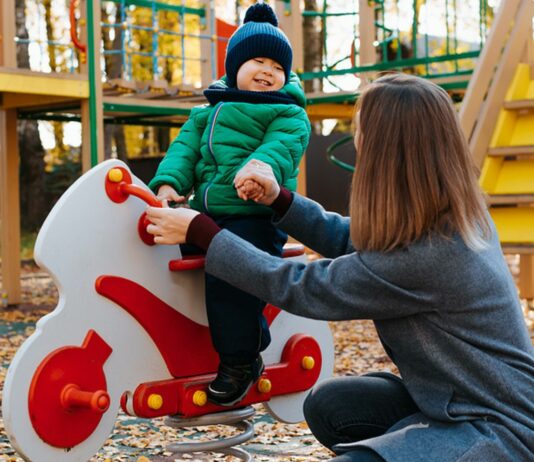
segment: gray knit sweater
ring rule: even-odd
[[[404,249],[387,253],[355,251],[350,242],[348,218],[326,212],[315,202],[296,195],[287,213],[276,224],[289,234],[327,258],[305,264],[278,259],[260,251],[227,231],[222,231],[215,236],[208,250],[206,271],[296,315],[327,320],[372,319],[385,349],[398,367],[405,385],[421,412],[401,421],[385,435],[360,442],[373,449],[389,462],[472,462],[534,461],[534,351],[522,314],[516,289],[494,233],[487,249],[476,252],[468,248],[460,238],[445,239],[435,236]]]

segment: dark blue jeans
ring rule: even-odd
[[[419,411],[400,378],[388,373],[375,373],[357,377],[339,377],[326,380],[313,389],[304,403],[304,412],[306,420],[312,432],[319,442],[340,455],[332,460],[338,462],[384,462],[384,459],[372,450],[364,447],[339,447],[335,445],[355,442],[382,435],[397,422]]]
[[[270,343],[269,329],[263,314],[265,302],[213,276],[206,274],[205,281],[205,290],[207,313],[212,340],[215,350],[219,353],[220,361],[230,365],[251,363]],[[228,230],[251,243],[258,248],[274,256],[281,256],[283,247],[287,240],[287,235],[278,229],[272,224],[270,216],[260,216],[244,217],[228,216],[213,218],[220,227]],[[232,255],[226,256],[231,259]]]

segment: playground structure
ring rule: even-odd
[[[180,126],[186,119],[192,106],[203,103],[202,89],[222,73],[226,41],[236,26],[217,17],[214,1],[190,6],[173,1],[139,0],[82,0],[69,3],[70,34],[59,41],[45,36],[39,38],[17,37],[14,5],[7,1],[1,4],[0,33],[0,184],[2,282],[9,304],[21,301],[19,256],[20,238],[19,182],[18,175],[19,154],[15,127],[18,119],[80,121],[82,125],[82,162],[84,170],[103,160],[103,124],[123,124]],[[429,78],[446,88],[459,100],[465,93],[478,56],[492,21],[488,0],[469,2],[478,11],[474,26],[477,38],[467,44],[459,38],[459,32],[467,28],[464,18],[466,2],[442,1],[425,10],[425,2],[415,2],[411,11],[402,11],[397,0],[361,0],[342,10],[324,1],[318,11],[300,11],[298,0],[277,0],[274,4],[280,23],[292,42],[294,51],[294,68],[304,81],[321,81],[330,89],[307,93],[310,120],[350,119],[357,96],[357,76],[364,81],[377,72],[389,69],[403,69]],[[39,71],[17,68],[16,50],[29,45],[37,46],[44,60],[54,47],[69,50],[68,72],[52,72],[45,65]],[[323,36],[321,69],[304,69],[304,52],[303,21],[319,21]],[[178,62],[181,68],[176,82],[164,80],[161,69],[165,60]],[[331,54],[332,45],[326,37],[340,30],[339,21],[343,21],[341,52],[336,55]],[[107,59],[118,59],[119,72],[112,78],[106,74],[102,64]],[[113,30],[118,38],[112,48],[106,48],[101,38],[102,29]],[[152,35],[152,49],[142,50],[135,36],[140,33]],[[111,6],[117,10],[117,21],[101,18],[102,6]],[[174,39],[178,48],[170,52],[160,47],[162,37]],[[138,24],[132,20],[132,11],[145,11],[148,23]],[[146,69],[143,81],[132,81],[134,66]],[[161,18],[165,15],[176,15],[175,28],[169,27]],[[305,193],[305,168],[301,168],[299,191]],[[412,19],[407,32],[398,26],[405,16]],[[352,78],[350,88],[342,89],[338,79]],[[196,77],[187,76],[190,63],[196,64]],[[439,12],[443,13],[439,25],[428,21]],[[432,34],[434,25],[443,32],[438,41]],[[502,15],[506,5],[514,1],[503,0],[497,16]],[[246,7],[236,3],[236,15]],[[42,0],[30,0],[39,7]],[[513,14],[509,19],[508,28],[513,22]],[[193,25],[186,31],[185,22]]]
[[[218,356],[211,344],[204,302],[203,256],[181,258],[178,246],[154,246],[152,236],[146,232],[145,209],[147,203],[157,207],[162,205],[142,182],[132,175],[125,163],[118,160],[109,160],[99,164],[75,182],[57,203],[41,228],[36,245],[35,259],[52,276],[60,294],[57,308],[37,323],[36,330],[17,352],[8,371],[3,392],[3,421],[11,443],[26,460],[44,462],[87,461],[109,437],[120,406],[129,415],[147,418],[180,415],[173,420],[186,420],[233,409],[206,402],[206,388],[217,370]],[[286,422],[303,421],[302,406],[306,393],[317,381],[333,375],[333,340],[327,323],[298,317],[269,305],[264,310],[272,335],[272,343],[262,354],[266,367],[259,381],[235,408],[262,402],[272,416]],[[302,251],[291,247],[285,251],[287,258],[302,258]],[[76,247],[75,253],[64,250]],[[77,270],[83,268],[83,277]]]

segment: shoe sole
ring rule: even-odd
[[[225,407],[229,407],[233,406],[242,400],[246,396],[253,385],[257,383],[263,373],[265,369],[264,364],[257,378],[252,382],[250,384],[242,394],[231,402],[222,402],[215,400],[210,397],[209,393],[213,393],[216,394],[217,392],[212,390],[208,385],[208,401],[214,404]]]

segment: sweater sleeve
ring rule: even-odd
[[[166,184],[172,186],[180,195],[186,195],[192,188],[194,180],[194,168],[200,158],[200,142],[202,134],[201,128],[197,125],[195,108],[191,113],[190,117],[182,127],[179,133],[170,146],[165,156],[159,165],[155,176],[150,182],[148,186],[156,193],[160,186]]]
[[[226,230],[222,230],[213,239],[207,253],[206,271],[236,287],[252,294],[293,314],[315,319],[332,320],[365,319],[389,319],[407,316],[434,309],[435,305],[432,294],[422,290],[406,289],[386,280],[367,266],[359,254],[355,252],[338,258],[317,260],[308,264],[273,257],[257,248]]]
[[[305,110],[296,105],[288,105],[288,109],[272,121],[268,127],[262,142],[260,146],[243,161],[240,168],[253,159],[262,161],[270,165],[278,182],[282,185],[286,184],[287,180],[297,175],[299,163],[309,142],[311,127],[308,119]]]
[[[328,212],[318,203],[293,192],[292,201],[283,215],[279,213],[280,218],[274,220],[275,225],[311,249],[328,258],[334,258],[354,251],[350,237],[350,219],[333,212]]]

